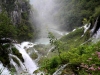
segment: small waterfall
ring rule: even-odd
[[[10,64],[13,65],[16,70],[18,74],[22,72],[18,70],[20,69],[19,68],[18,65],[14,62],[12,58],[11,57]]]
[[[8,55],[13,58],[15,58],[19,63],[21,68],[25,73],[27,71],[26,67],[24,65],[18,57],[14,55],[10,54]],[[15,66],[16,70],[18,70],[18,66],[14,63],[15,62],[11,60],[12,62]]]
[[[52,74],[54,75],[61,75],[62,71],[68,64],[66,64],[62,66],[57,70],[55,70],[57,71]]]
[[[26,50],[24,49],[25,47],[29,47],[29,45],[28,44],[30,44],[31,48],[33,45],[32,43],[24,42],[20,45],[20,44],[15,44],[15,46],[19,51],[21,53],[24,60],[24,64],[27,70],[31,74],[36,70],[38,69],[37,65],[36,65],[35,61],[32,60],[29,55],[27,54]],[[27,44],[26,43],[27,43]],[[28,46],[27,45],[28,45]]]
[[[82,27],[84,27],[84,35],[88,29],[89,29],[91,24],[86,24]]]
[[[97,17],[95,24],[94,22],[94,26],[91,31],[91,36],[95,34],[96,33],[96,29],[98,21],[98,19]]]
[[[38,52],[38,51],[34,49],[34,51],[38,56],[38,58],[34,61],[38,62],[40,60],[41,56]]]
[[[93,35],[93,40],[91,40],[95,43],[98,41],[100,41],[100,27],[96,34]]]
[[[7,69],[9,68],[4,67],[2,63],[0,61],[0,75],[11,75],[9,70]]]
[[[56,47],[51,47],[48,52],[47,55],[48,57],[49,53]]]
[[[100,41],[100,16],[98,16],[95,22],[94,26],[91,30],[91,35],[93,35],[92,38],[93,36],[93,40],[92,40],[94,43],[98,41]]]

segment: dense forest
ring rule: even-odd
[[[28,0],[9,0],[11,1],[5,0],[0,0],[0,8],[1,6],[0,11],[1,9],[0,18],[0,29],[1,27],[0,32],[0,39],[5,38],[9,38],[15,40],[19,41],[17,40],[21,41],[19,42],[32,39],[34,34],[34,30],[31,26],[31,24],[29,20],[30,13],[31,7]]]
[[[56,74],[53,73],[58,70],[56,69],[59,69],[58,72],[60,71],[59,67],[64,67],[62,66],[66,64],[66,67],[61,71],[63,72],[57,75],[61,75],[99,75],[100,73],[100,54],[100,45],[99,47],[100,42],[95,42],[98,40],[93,40],[93,38],[91,34],[91,29],[94,28],[92,27],[97,25],[95,24],[98,16],[100,16],[100,1],[96,0],[57,0],[55,1],[59,3],[58,4],[62,6],[58,7],[59,13],[58,13],[55,15],[58,20],[60,23],[62,28],[68,31],[72,31],[68,33],[70,34],[65,35],[60,39],[58,41],[52,33],[49,33],[48,37],[50,38],[50,42],[53,47],[54,45],[54,47],[50,54],[45,58],[41,58],[40,62],[39,60],[41,67],[41,69],[47,73],[47,75],[56,75]],[[90,23],[91,25],[88,30],[84,33],[85,28],[84,27],[87,23],[88,27]],[[100,18],[99,17],[98,21],[99,22],[100,22]],[[94,32],[96,34],[98,30]],[[99,29],[99,25],[98,27],[96,28]],[[75,29],[75,30],[72,29],[76,28]],[[100,24],[98,23],[98,25]],[[81,28],[78,28],[79,27]]]
[[[58,18],[58,22],[60,22],[61,27],[66,30],[69,31],[74,29],[72,28],[76,28],[83,25],[82,21],[83,21],[85,17],[86,19],[84,20],[88,20],[87,21],[95,19],[100,13],[100,4],[99,6],[100,2],[100,1],[96,0],[55,0],[58,5],[59,6],[55,8],[58,9],[57,12],[56,16],[55,14],[56,18],[57,20]],[[54,13],[57,11],[53,12]]]
[[[56,4],[56,5],[55,9],[58,11],[54,11],[50,13],[55,17],[52,20],[59,22],[60,28],[69,32],[69,33],[63,36],[59,39],[58,39],[50,32],[48,33],[48,37],[50,40],[50,44],[48,45],[43,45],[41,44],[35,45],[34,49],[32,46],[32,50],[36,49],[38,51],[36,52],[42,53],[40,56],[40,58],[37,63],[39,64],[39,69],[34,72],[35,73],[42,71],[46,74],[44,75],[55,75],[54,73],[61,67],[65,66],[59,75],[99,75],[100,73],[100,41],[97,40],[100,40],[100,39],[96,39],[95,41],[95,37],[98,33],[99,35],[100,25],[100,1],[98,0],[54,0]],[[20,58],[23,63],[24,61],[24,60],[21,53],[14,47],[13,43],[19,43],[25,41],[29,41],[35,37],[37,33],[35,33],[35,24],[33,20],[32,24],[33,22],[33,26],[31,26],[30,17],[31,8],[33,11],[34,9],[34,7],[32,8],[29,2],[29,0],[0,0],[0,60],[3,64],[9,68],[11,68],[10,62],[9,58],[9,53],[11,53],[15,55],[19,58]],[[30,55],[35,59],[39,56],[34,53]],[[46,49],[50,49],[47,47],[53,47],[49,54],[47,56],[47,52],[50,52]],[[18,64],[19,64],[18,60],[16,60],[13,56],[13,60]],[[35,16],[33,15],[32,15],[33,17]]]
[[[23,61],[24,61],[22,57],[22,54],[20,53],[19,52],[15,47],[14,49],[13,43],[19,43],[23,41],[28,41],[32,39],[33,39],[34,33],[34,29],[35,28],[31,27],[31,23],[30,23],[29,19],[31,8],[31,7],[28,0],[0,0],[0,61],[4,64],[2,65],[6,66],[10,68],[11,67],[9,57],[9,53],[12,53],[17,56]],[[15,60],[17,63],[19,62],[15,59]]]

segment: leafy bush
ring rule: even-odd
[[[95,14],[94,12],[93,16],[96,17],[100,16],[100,6],[99,6],[95,8]]]
[[[2,12],[1,14],[0,12],[0,39],[3,38],[15,38],[17,33],[16,30],[15,26],[10,22],[10,18],[8,17],[6,13]]]
[[[66,68],[66,69],[70,69],[71,72],[72,70],[72,74],[74,72],[75,74],[79,74],[79,75],[83,74],[87,75],[89,74],[98,75],[100,74],[99,72],[100,66],[99,68],[100,64],[99,65],[100,59],[99,61],[100,57],[100,42],[96,43],[97,44],[92,44],[92,42],[91,42],[88,44],[81,44],[86,41],[86,37],[90,38],[86,35],[88,34],[84,34],[84,35],[82,38],[81,35],[83,34],[83,30],[81,29],[79,29],[75,31],[70,33],[59,40],[58,40],[52,36],[51,36],[52,34],[50,33],[51,39],[52,46],[53,45],[56,47],[55,50],[59,50],[60,51],[59,55],[60,53],[60,57],[56,55],[55,56],[50,58],[46,58],[46,61],[42,61],[42,63],[47,63],[44,65],[45,64],[41,64],[46,71],[48,73],[53,74],[53,72],[59,67],[56,65],[66,64],[70,63]],[[77,37],[78,39],[75,42],[75,40]],[[62,60],[60,58],[61,56]],[[87,67],[88,65],[88,69]],[[94,66],[91,66],[92,65]],[[93,71],[94,70],[96,71]]]

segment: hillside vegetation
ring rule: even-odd
[[[85,17],[87,20],[92,19],[90,20],[95,20],[96,18],[100,13],[100,1],[98,0],[55,0],[58,5],[59,6],[55,8],[59,9],[57,10],[57,14],[55,15],[56,17],[56,21],[57,19],[59,23],[60,21],[61,28],[66,29],[64,30],[70,31],[74,29],[75,28],[82,26],[84,24],[82,22]]]
[[[99,58],[100,54],[100,42],[94,43],[90,40],[89,42],[88,40],[91,38],[87,36],[88,32],[88,31],[83,35],[85,36],[82,36],[84,32],[84,28],[83,27],[76,29],[77,30],[71,32],[63,37],[59,40],[58,40],[54,37],[52,33],[49,33],[49,37],[51,42],[51,45],[54,45],[55,47],[53,51],[54,52],[49,53],[48,57],[45,58],[40,61],[43,62],[39,64],[41,64],[41,69],[45,71],[46,73],[51,75],[58,69],[59,65],[61,65],[68,64],[64,70],[63,70],[61,75],[67,74],[72,75],[72,74],[77,75],[75,74],[82,75],[87,75],[91,74],[94,75],[98,75],[100,74],[99,70],[100,72],[100,56]],[[88,42],[86,42],[87,40]]]
[[[31,26],[31,24],[29,20],[30,15],[31,7],[29,3],[29,0],[9,0],[11,1],[5,0],[0,0],[0,29],[1,27],[0,33],[1,31],[0,35],[0,39],[3,38],[10,38],[16,40],[20,42],[28,40],[33,39],[34,35],[34,30]]]

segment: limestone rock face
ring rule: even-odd
[[[29,14],[30,12],[30,8],[29,1],[27,0],[3,0],[1,1],[0,2],[0,12],[4,10],[7,11],[7,12],[10,17],[13,24],[16,25],[21,23],[21,20],[24,18],[22,17],[24,12],[24,14]]]

